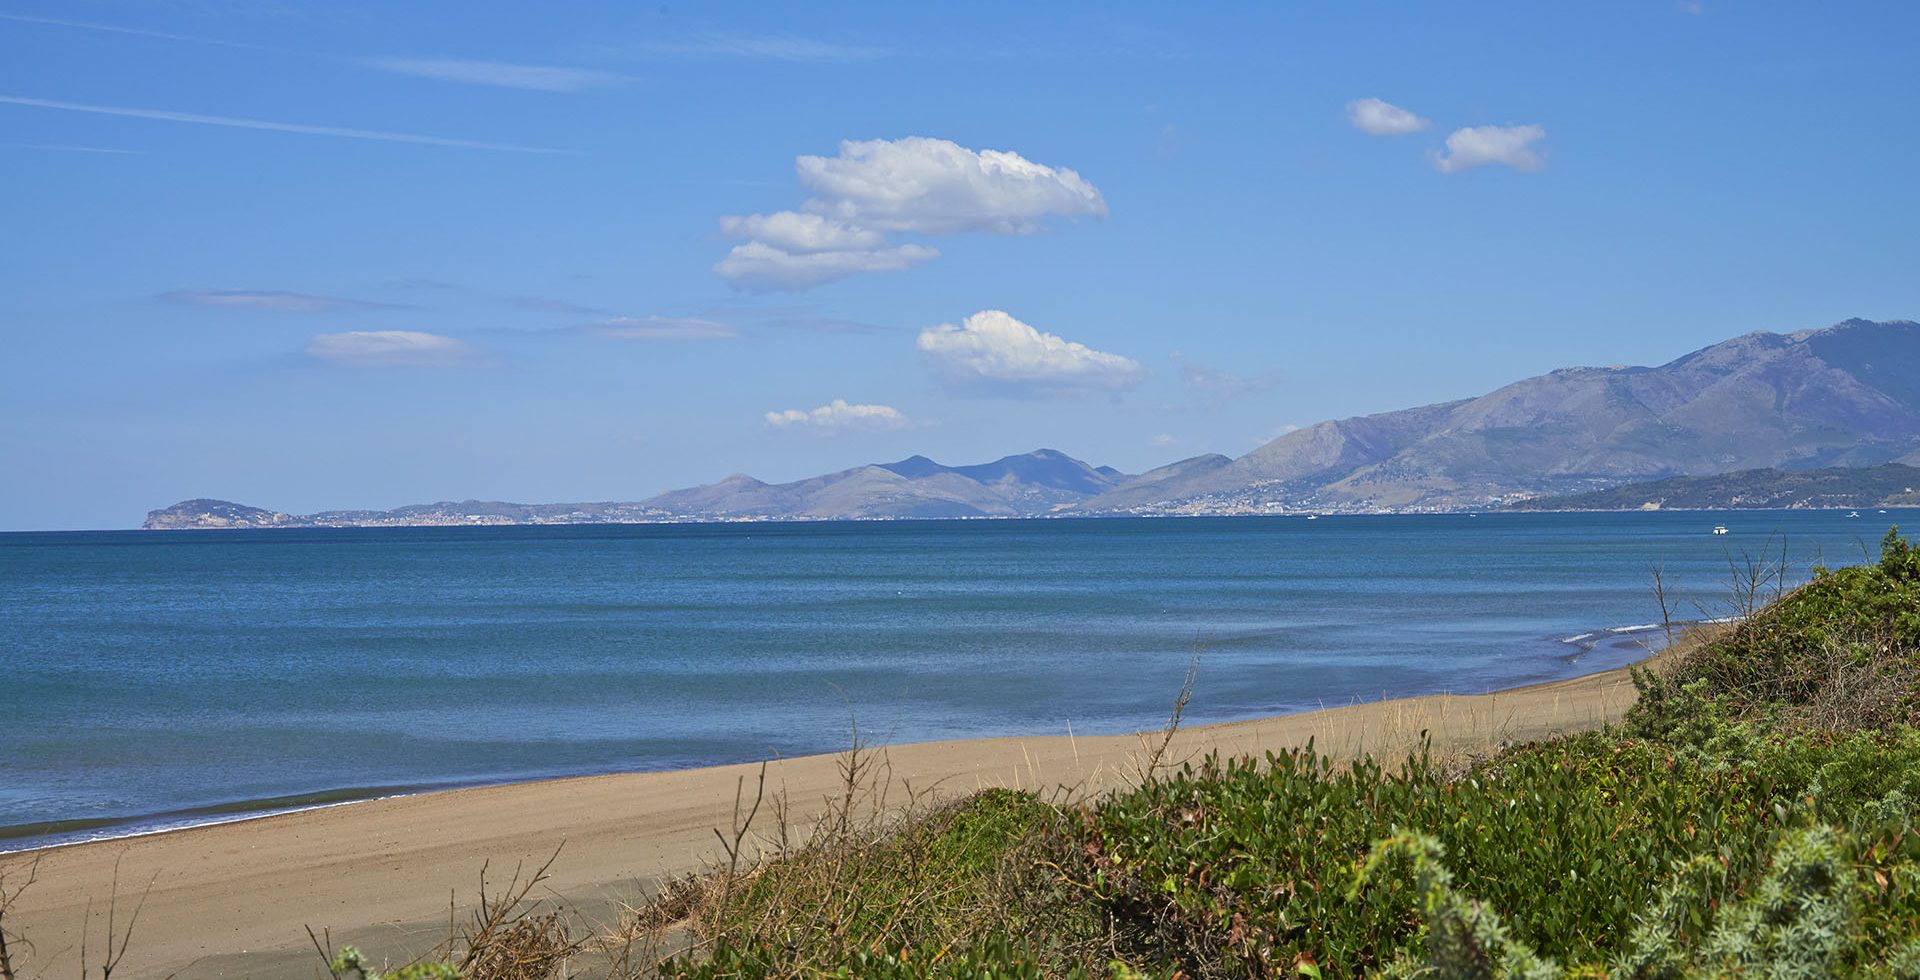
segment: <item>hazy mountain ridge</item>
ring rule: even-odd
[[[1316,424],[1291,431],[1238,458],[1201,455],[1132,476],[1046,449],[975,465],[946,466],[921,455],[774,485],[740,474],[710,485],[671,491],[639,502],[535,505],[473,501],[416,505],[389,511],[329,511],[301,517],[215,500],[190,500],[148,515],[148,528],[638,522],[684,520],[866,519],[1461,510],[1498,507],[1528,498],[1586,493],[1643,481],[1761,469],[1803,470],[1920,462],[1920,323],[1849,320],[1831,327],[1788,334],[1754,332],[1689,353],[1657,367],[1574,367],[1518,381],[1479,397]]]
[[[1085,501],[1075,509],[1095,513],[1237,513],[1300,510],[1446,510],[1488,507],[1529,496],[1580,492],[1637,480],[1748,469],[1872,465],[1920,455],[1920,323],[1850,320],[1829,328],[1784,335],[1758,331],[1696,351],[1658,367],[1568,368],[1516,382],[1478,398],[1319,424],[1286,434],[1224,466],[1147,488],[1135,485]]]
[[[692,520],[867,519],[1009,517],[1040,516],[1124,483],[1131,477],[1109,467],[1095,467],[1054,450],[1044,449],[983,464],[951,467],[919,455],[889,464],[872,464],[783,484],[769,484],[740,473],[709,485],[667,492],[639,502],[526,504],[492,501],[437,502],[384,510],[334,510],[299,516],[218,500],[199,498],[150,512],[143,527],[150,529],[636,523]]]
[[[1040,516],[1123,484],[1129,477],[1108,467],[1097,468],[1055,450],[1043,449],[982,464],[952,467],[918,455],[893,463],[867,465],[786,484],[768,484],[739,475],[719,483],[665,493],[644,501],[644,505],[675,514],[721,518],[867,519]]]

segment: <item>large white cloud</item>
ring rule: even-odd
[[[921,245],[897,245],[887,240],[888,233],[939,235],[967,232],[1029,234],[1044,230],[1048,218],[1104,217],[1109,209],[1097,189],[1073,170],[1039,164],[1010,151],[975,151],[946,140],[909,136],[899,140],[844,141],[837,156],[800,156],[795,163],[799,180],[811,195],[798,210],[722,218],[721,232],[742,241],[713,269],[733,284],[752,288],[797,289],[861,272],[897,271],[937,256],[935,249]]]
[[[794,252],[760,241],[750,241],[734,247],[713,269],[734,285],[760,289],[798,289],[864,272],[898,271],[938,256],[936,249],[918,245],[891,246],[868,250],[833,250]]]
[[[1070,390],[1119,389],[1144,379],[1145,369],[1131,358],[1097,350],[1036,329],[999,310],[985,310],[964,319],[960,325],[944,324],[922,330],[916,344],[952,381],[1015,388]]]
[[[804,429],[827,433],[846,431],[881,431],[909,428],[914,424],[906,415],[891,406],[876,404],[851,404],[842,399],[835,399],[828,404],[809,410],[792,409],[766,412],[764,417],[769,427],[785,429]]]
[[[351,331],[315,335],[305,350],[306,356],[319,361],[346,366],[389,367],[403,366],[434,367],[472,363],[478,359],[478,352],[466,343],[451,337],[415,331]]]
[[[898,140],[842,141],[838,157],[800,156],[795,163],[801,184],[814,195],[805,208],[866,228],[932,234],[977,231],[1025,235],[1042,229],[1045,217],[1105,217],[1109,211],[1100,193],[1076,172],[1032,162],[1016,153],[992,150],[974,151],[947,140],[908,136]]]
[[[1487,126],[1462,128],[1450,133],[1445,142],[1446,150],[1432,154],[1433,165],[1443,173],[1454,173],[1492,164],[1501,164],[1523,172],[1531,172],[1543,169],[1546,163],[1531,145],[1545,137],[1545,130],[1537,125]]]
[[[1430,127],[1431,122],[1406,109],[1391,104],[1377,98],[1366,98],[1348,102],[1346,106],[1350,120],[1355,127],[1368,134],[1379,136],[1404,135],[1422,131]]]

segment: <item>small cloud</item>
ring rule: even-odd
[[[1367,98],[1347,102],[1346,107],[1352,126],[1370,135],[1381,136],[1404,135],[1427,130],[1432,122],[1410,111],[1376,98]]]
[[[874,404],[851,404],[841,399],[836,399],[827,404],[808,411],[794,409],[765,412],[764,418],[768,426],[777,429],[801,429],[830,434],[845,431],[884,431],[910,428],[915,424],[905,415],[891,406]]]
[[[1681,0],[1676,5],[1681,12],[1693,15],[1699,15],[1704,14],[1705,8],[1704,3],[1697,0]]]
[[[938,366],[950,381],[965,385],[1061,392],[1121,389],[1140,382],[1147,373],[1139,363],[1120,355],[1104,352],[1038,330],[1001,311],[986,310],[967,317],[960,325],[944,324],[921,331],[916,346]]]
[[[577,329],[596,336],[620,340],[658,342],[693,341],[738,338],[739,331],[725,324],[693,318],[676,318],[656,316],[638,317],[621,316],[600,321]]]
[[[476,363],[479,359],[478,352],[468,344],[450,337],[416,331],[351,331],[316,335],[308,344],[304,354],[311,359],[339,366],[380,367],[442,367]]]
[[[1149,438],[1149,445],[1158,448],[1168,447],[1174,445],[1178,440],[1173,436],[1169,434],[1159,434]]]
[[[170,302],[207,307],[292,313],[320,313],[402,308],[391,304],[281,291],[255,290],[176,290],[161,294],[161,298]]]
[[[620,76],[605,72],[578,68],[525,65],[449,58],[421,58],[387,57],[367,60],[364,64],[378,70],[450,82],[550,92],[571,92],[620,80]]]
[[[733,285],[751,289],[800,289],[865,272],[899,271],[939,256],[936,249],[918,245],[901,245],[874,250],[844,251],[790,252],[764,242],[752,241],[733,247],[727,256],[714,266],[714,271]]]
[[[1468,127],[1456,130],[1447,137],[1445,151],[1431,154],[1433,164],[1441,173],[1455,173],[1492,164],[1501,164],[1523,172],[1537,172],[1545,167],[1544,159],[1533,149],[1532,144],[1544,138],[1545,130],[1537,125]]]

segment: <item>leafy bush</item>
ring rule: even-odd
[[[666,974],[684,977],[831,976],[844,969],[858,976],[1020,977],[1045,975],[1108,976],[1106,960],[1096,955],[1102,928],[1098,915],[1053,870],[1065,841],[1063,812],[1028,793],[990,789],[875,836],[825,833],[792,855],[728,880],[724,875],[706,881],[690,921],[696,933],[717,947],[709,961],[677,960]]]
[[[1774,727],[1883,728],[1920,722],[1916,680],[1920,678],[1920,554],[1893,529],[1883,539],[1879,563],[1827,572],[1819,569],[1814,580],[1734,627],[1725,637],[1692,651],[1665,669],[1636,672],[1642,696],[1629,715],[1629,729],[1644,736],[1700,742],[1726,720],[1757,721]]]

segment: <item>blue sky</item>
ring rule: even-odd
[[[1920,316],[1916,250],[1920,6],[1733,2],[1152,5],[818,5],[67,3],[0,1],[0,528],[119,527],[182,497],[215,496],[294,512],[474,497],[528,501],[633,499],[743,471],[775,481],[921,452],[958,464],[1046,446],[1133,471],[1203,452],[1243,453],[1292,425],[1472,395],[1561,365],[1659,362],[1745,331]]]

